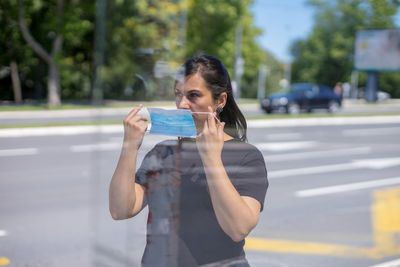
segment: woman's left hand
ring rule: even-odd
[[[208,110],[210,113],[207,119],[204,124],[203,130],[198,136],[196,140],[197,147],[199,152],[204,164],[205,160],[213,162],[212,161],[220,159],[223,146],[224,142],[224,129],[225,123],[217,124],[215,120],[215,114],[209,105]]]

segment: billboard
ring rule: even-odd
[[[400,29],[386,29],[382,30],[362,30],[357,32],[355,43],[355,69],[363,71],[400,71]]]

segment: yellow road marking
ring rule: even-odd
[[[400,188],[392,188],[387,190],[375,191],[374,194],[374,203],[372,206],[372,221],[374,228],[374,239],[376,246],[380,248],[383,253],[391,255],[396,255],[400,254],[400,245],[399,241],[400,229]]]
[[[390,188],[390,189],[374,191],[374,202],[371,209],[374,241],[375,241],[375,246],[371,248],[362,248],[342,245],[322,243],[273,239],[251,238],[246,238],[245,249],[247,250],[264,251],[280,253],[310,254],[317,255],[325,255],[350,258],[362,258],[379,259],[385,257],[392,256],[400,254],[400,188]]]
[[[374,250],[366,248],[360,248],[348,246],[321,243],[313,242],[308,242],[285,240],[281,240],[253,238],[246,238],[245,249],[250,250],[265,251],[281,253],[309,254],[324,255],[329,255],[342,257],[363,258],[378,258],[377,254]]]
[[[10,262],[10,260],[4,257],[0,257],[0,266],[4,266],[9,264]]]

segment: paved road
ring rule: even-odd
[[[270,187],[259,223],[247,240],[247,255],[252,266],[294,266],[298,267],[337,266],[368,266],[400,258],[400,188],[400,145],[399,141],[400,127],[399,122],[375,123],[371,120],[358,125],[329,123],[306,126],[271,123],[250,124],[249,141],[262,150],[269,171]],[[52,135],[11,137],[0,137],[0,263],[9,260],[12,266],[138,266],[145,242],[146,211],[134,219],[122,221],[113,221],[108,214],[108,184],[118,158],[122,133],[120,129],[106,133],[88,134]],[[166,137],[147,135],[140,158],[157,142]]]

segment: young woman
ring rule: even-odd
[[[119,161],[111,181],[109,195],[111,216],[116,220],[134,217],[148,204],[149,210],[147,229],[147,243],[142,262],[142,266],[248,266],[243,249],[245,238],[257,224],[268,186],[267,173],[263,156],[258,149],[247,143],[245,119],[234,100],[229,75],[221,61],[213,57],[205,55],[188,59],[184,65],[183,79],[177,82],[175,87],[176,105],[178,109],[188,109],[192,112],[208,112],[193,115],[197,131],[197,138],[164,141],[154,147],[145,157],[140,168],[136,171],[137,154],[147,127],[146,118],[138,115],[141,105],[132,110],[124,121],[124,141]]]

